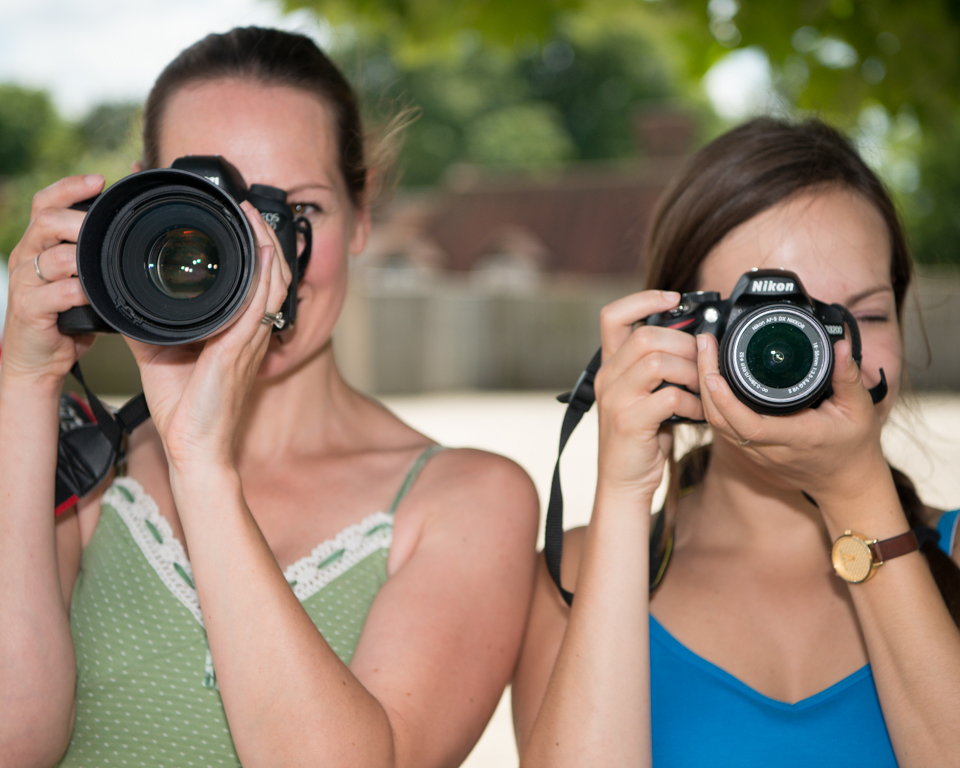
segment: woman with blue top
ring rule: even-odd
[[[352,91],[334,65],[307,37],[251,27],[208,37],[183,52],[162,74],[145,105],[143,168],[161,168],[186,155],[222,155],[247,181],[286,190],[289,205],[312,224],[312,254],[299,288],[296,325],[272,332],[291,277],[271,230],[248,202],[242,205],[259,244],[260,276],[250,302],[227,329],[196,344],[160,347],[132,341],[152,420],[132,433],[124,473],[53,521],[59,397],[65,376],[92,340],[58,333],[57,314],[87,302],[77,278],[76,241],[84,214],[69,207],[102,191],[102,176],[69,177],[36,194],[29,228],[10,257],[10,293],[0,374],[0,765],[15,766],[435,766],[459,765],[477,740],[509,679],[519,650],[535,574],[536,494],[526,473],[502,457],[471,450],[443,450],[341,379],[330,338],[345,297],[349,258],[363,249],[370,225],[370,165]]]
[[[951,766],[960,762],[960,631],[960,572],[954,547],[956,516],[923,506],[906,477],[887,466],[879,434],[897,399],[903,371],[902,315],[913,268],[891,198],[847,140],[818,120],[794,125],[764,117],[732,130],[698,152],[665,195],[651,229],[648,290],[613,302],[601,315],[602,363],[594,383],[599,411],[599,473],[591,522],[565,536],[560,582],[576,594],[569,608],[542,564],[524,647],[512,689],[521,766],[820,766],[849,761],[870,766]],[[638,321],[676,308],[683,292],[715,291],[726,300],[741,276],[756,268],[790,270],[815,300],[847,307],[859,328],[863,359],[858,367],[852,331],[833,345],[832,392],[821,404],[786,415],[763,415],[741,401],[720,371],[716,337]],[[711,438],[675,462],[670,428],[661,425],[673,416],[708,423]],[[651,501],[667,466],[671,481],[663,510],[651,517]]]

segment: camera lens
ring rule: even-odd
[[[193,173],[175,169],[156,169],[133,174],[105,191],[90,208],[78,238],[77,253],[79,279],[92,308],[109,327],[139,341],[156,344],[184,344],[202,339],[230,325],[251,299],[259,268],[252,229],[234,197],[212,181]]]
[[[769,387],[782,389],[799,384],[809,372],[813,364],[813,346],[809,338],[793,324],[776,322],[763,326],[748,342],[746,350],[746,364],[753,376],[763,384]]]
[[[219,259],[218,249],[211,238],[205,233],[195,228],[177,228],[161,234],[148,254],[146,268],[152,284],[165,295],[174,299],[184,300],[195,298],[207,292],[218,277]]]
[[[720,371],[738,398],[759,413],[788,414],[809,407],[821,400],[828,388],[833,358],[832,344],[823,325],[810,312],[788,303],[773,303],[745,312],[728,326],[721,345]]]

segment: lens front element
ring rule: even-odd
[[[147,257],[146,267],[151,283],[166,296],[173,299],[182,300],[195,298],[207,292],[217,279],[219,264],[218,250],[212,239],[205,233],[195,228],[176,228],[164,233],[156,240]]]
[[[729,326],[723,340],[721,352],[721,372],[739,399],[760,413],[783,414],[792,413],[820,402],[828,387],[833,361],[832,345],[824,327],[812,314],[794,305],[784,303],[766,305],[744,313]]]
[[[765,386],[781,389],[794,386],[801,382],[813,366],[814,354],[813,345],[808,337],[794,325],[784,322],[774,322],[764,326],[752,336],[747,345],[746,354],[746,364],[752,375]]]

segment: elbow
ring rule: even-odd
[[[22,718],[9,718],[0,727],[0,763],[6,768],[50,768],[58,764],[67,750],[72,732],[72,728],[53,728],[46,724],[41,727],[25,727],[22,723]]]

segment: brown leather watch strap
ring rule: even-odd
[[[903,534],[881,541],[876,542],[873,546],[876,561],[880,563],[909,553],[919,549],[919,545],[914,531],[911,530]]]

